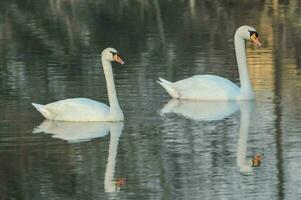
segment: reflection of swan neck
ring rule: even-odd
[[[119,105],[117,95],[115,86],[114,79],[111,62],[107,60],[102,57],[102,63],[105,77],[106,81],[108,95],[110,106],[110,107],[111,112],[117,111],[121,110]]]
[[[246,162],[247,148],[247,142],[249,123],[250,125],[251,109],[250,102],[239,102],[241,113],[240,127],[238,143],[237,158],[237,164],[240,169],[241,172],[250,172],[252,168],[251,169],[251,165],[247,160]]]
[[[117,153],[119,138],[121,134],[123,125],[121,126],[120,127],[119,124],[116,126],[111,126],[110,129],[110,140],[108,157],[105,175],[104,186],[105,184],[105,192],[114,192],[116,189],[113,179],[114,179],[115,167]]]
[[[234,39],[235,49],[238,66],[240,82],[241,86],[241,96],[252,97],[253,97],[253,92],[251,83],[249,77],[247,65],[245,48],[245,44],[244,40],[240,37],[238,33],[236,33]]]

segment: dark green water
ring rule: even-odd
[[[0,5],[0,199],[38,200],[43,199],[220,199],[298,199],[301,195],[301,24],[301,5],[299,0],[284,1],[244,0],[213,1],[139,0],[126,1],[108,0],[1,0]],[[256,98],[254,102],[226,103],[169,102],[171,97],[155,82],[159,76],[174,81],[198,74],[216,74],[227,78],[239,84],[239,80],[233,42],[233,37],[236,27],[246,23],[256,28],[263,43],[262,48],[255,48],[247,42],[248,65]],[[106,87],[100,60],[100,51],[109,46],[118,49],[126,62],[125,66],[113,65],[119,101],[126,117],[124,123],[58,123],[44,122],[42,116],[31,106],[31,102],[46,103],[73,97],[86,97],[107,103]],[[251,157],[257,153],[263,154],[263,162],[260,167],[249,170]],[[114,180],[126,177],[125,184],[120,187],[116,186]]]

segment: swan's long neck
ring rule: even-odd
[[[245,49],[245,43],[243,39],[236,34],[234,39],[236,56],[238,65],[240,82],[241,82],[241,94],[240,94],[242,97],[253,98],[253,91],[251,83],[249,77],[247,65]]]
[[[102,59],[102,63],[104,71],[105,78],[106,80],[108,96],[109,100],[110,108],[110,112],[112,113],[116,112],[120,112],[121,110],[119,104],[115,87],[114,79],[113,74],[111,63],[111,62],[107,61],[109,60]]]

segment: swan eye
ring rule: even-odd
[[[256,31],[249,31],[250,35],[250,40],[257,46],[261,46],[261,42],[259,41],[258,34]]]
[[[115,55],[119,55],[117,54],[119,53],[115,52],[110,51],[110,53],[112,53],[113,58]]]
[[[113,59],[116,57],[121,57],[119,53],[118,52],[114,52],[110,51],[112,53]]]
[[[258,33],[255,31],[249,31],[250,35],[250,38],[253,39],[254,38],[255,39],[259,37]]]

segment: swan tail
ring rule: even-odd
[[[166,84],[172,84],[172,82],[166,80],[160,77],[159,76],[159,81]]]
[[[179,95],[177,91],[173,86],[172,83],[173,85],[173,83],[162,78],[159,78],[159,81],[156,82],[158,83],[166,90],[168,94],[174,98],[179,98]]]
[[[47,119],[53,119],[54,115],[52,112],[50,112],[46,107],[45,109],[45,105],[38,104],[34,103],[31,104]]]

